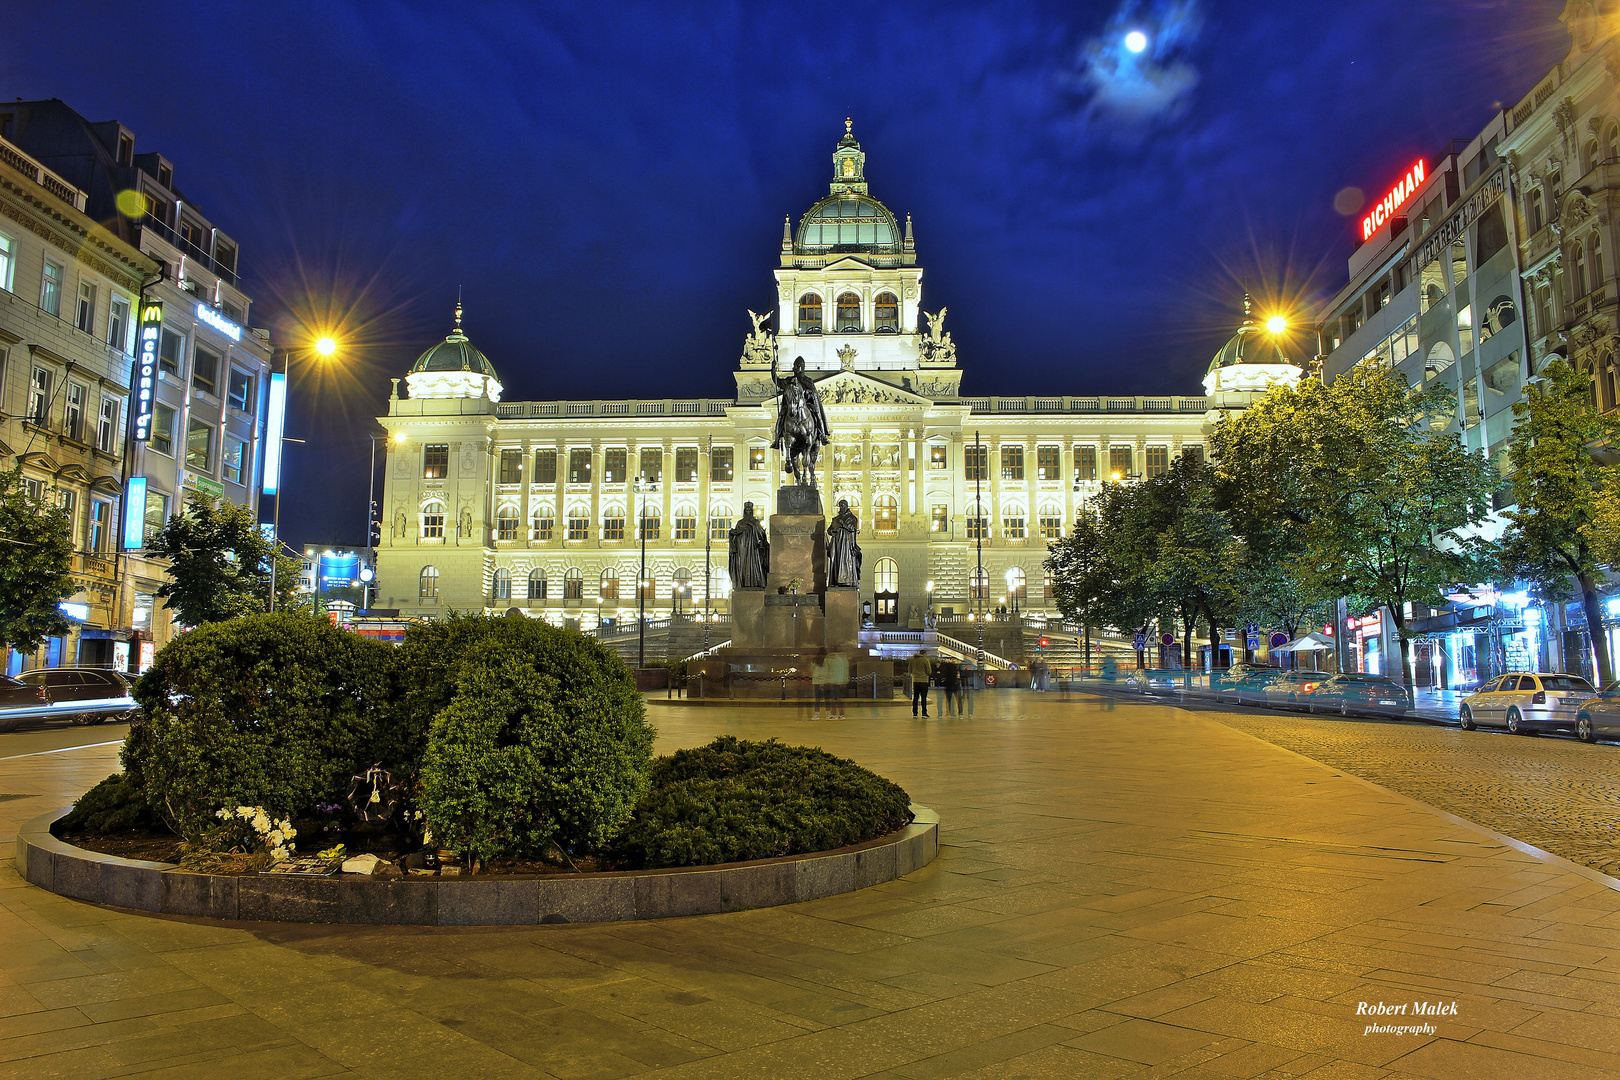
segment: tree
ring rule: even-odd
[[[71,576],[73,548],[68,512],[61,506],[30,495],[23,484],[20,465],[0,474],[0,658],[8,647],[27,653],[37,649],[47,638],[64,634],[70,626],[57,604],[77,591]]]
[[[147,544],[149,553],[170,559],[169,578],[154,594],[187,625],[195,626],[268,610],[272,559],[276,559],[276,608],[288,607],[299,582],[301,562],[276,552],[275,543],[264,534],[252,509],[194,493],[185,511],[171,517]]]
[[[1590,400],[1590,375],[1556,359],[1544,367],[1540,378],[1526,386],[1523,398],[1514,404],[1515,424],[1509,452],[1516,509],[1506,512],[1511,524],[1502,540],[1501,559],[1505,569],[1536,584],[1546,595],[1567,596],[1572,578],[1580,595],[1603,684],[1614,679],[1614,666],[1602,628],[1599,593],[1602,563],[1616,554],[1612,531],[1604,535],[1598,525],[1616,518],[1612,499],[1620,490],[1620,481],[1605,491],[1605,481],[1613,476],[1597,459],[1598,448],[1620,437],[1620,418],[1598,412]]]

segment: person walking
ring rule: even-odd
[[[922,718],[928,718],[928,699],[933,670],[933,665],[925,650],[919,650],[909,661],[908,669],[912,679],[913,691],[913,716],[917,717],[920,704]]]
[[[812,662],[811,671],[811,680],[814,698],[812,720],[822,719],[823,707],[826,706],[828,719],[832,718],[832,699],[827,661]]]
[[[844,690],[849,679],[849,666],[847,658],[840,652],[834,652],[827,657],[824,663],[825,673],[829,695],[829,719],[845,719],[842,702]]]
[[[973,715],[974,694],[979,685],[980,673],[974,661],[970,659],[965,659],[962,664],[959,695],[959,707],[965,708],[965,715],[969,717]]]
[[[960,665],[955,660],[944,660],[939,663],[940,683],[948,717],[961,717],[961,677],[962,673]]]

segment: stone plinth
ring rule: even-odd
[[[779,588],[788,588],[794,580],[799,581],[799,595],[819,595],[825,590],[825,519],[819,515],[777,515],[770,517],[771,568],[767,580],[766,595],[775,594]]]
[[[838,651],[852,654],[858,647],[858,635],[860,624],[860,591],[853,587],[828,587],[824,596],[825,630],[825,647],[829,652]]]
[[[732,642],[734,648],[752,648],[765,646],[764,611],[765,589],[733,589],[730,597],[732,625]]]
[[[779,595],[767,594],[764,599],[764,632],[767,646],[774,648],[792,647],[807,650],[807,665],[811,654],[820,654],[825,640],[825,621],[818,596],[812,595]]]
[[[784,516],[802,516],[823,517],[824,513],[818,489],[809,486],[787,485],[779,488],[777,497],[776,514]],[[774,546],[774,534],[771,540]]]

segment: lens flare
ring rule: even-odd
[[[1286,330],[1288,326],[1287,320],[1282,316],[1278,315],[1267,318],[1266,326],[1269,331],[1274,334],[1279,334]]]
[[[115,200],[118,211],[126,217],[133,219],[142,217],[147,213],[148,200],[143,194],[135,190],[126,189],[117,193]]]
[[[322,336],[315,342],[315,349],[320,355],[329,357],[335,353],[337,348],[337,343],[331,336]]]

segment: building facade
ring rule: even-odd
[[[462,331],[459,306],[453,333],[423,354],[394,389],[382,426],[389,432],[374,604],[413,616],[509,608],[590,628],[609,619],[634,621],[644,537],[647,613],[727,611],[726,534],[748,501],[762,517],[774,512],[776,490],[792,478],[771,442],[776,413],[772,375],[802,356],[825,407],[834,439],[822,451],[817,476],[828,516],[846,498],[861,521],[863,596],[876,623],[914,624],[930,606],[942,617],[995,608],[1052,611],[1042,567],[1047,543],[1060,537],[1100,484],[1159,474],[1178,453],[1203,453],[1207,398],[967,393],[944,307],[927,312],[913,229],[868,192],[864,151],[847,128],[834,150],[830,193],[782,231],[773,310],[751,316],[731,398],[506,402],[496,368]]]

